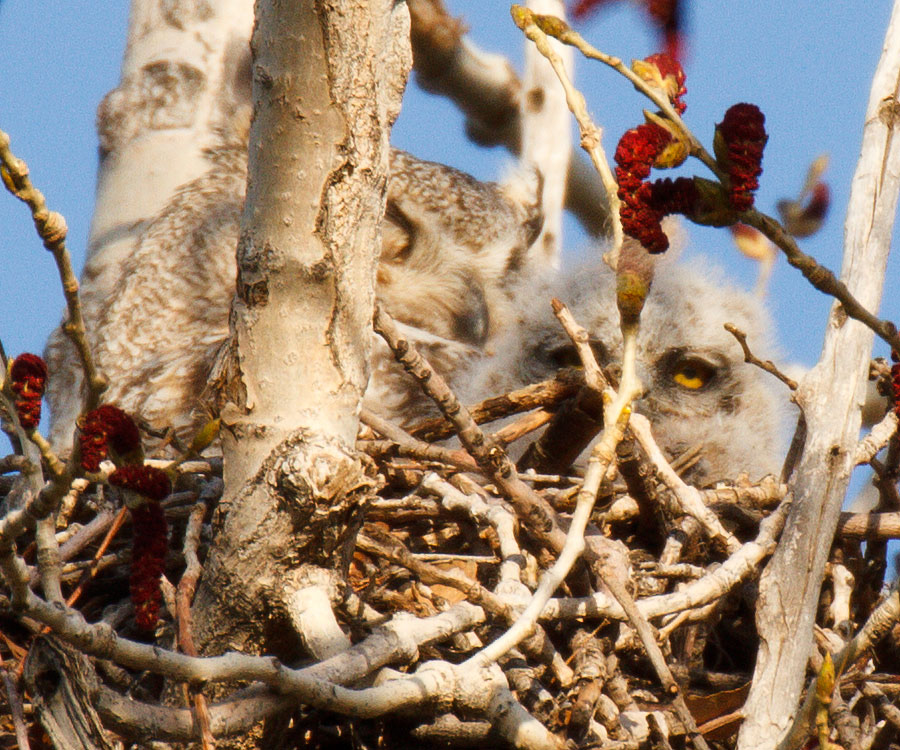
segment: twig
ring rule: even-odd
[[[575,397],[564,402],[556,411],[547,428],[536,441],[530,445],[517,462],[517,468],[521,471],[530,470],[542,473],[562,474],[568,471],[589,444],[601,432],[603,425],[603,402],[597,391],[583,387]]]
[[[671,699],[673,708],[681,721],[697,750],[709,750],[707,743],[701,734],[685,702],[680,689],[666,661],[652,628],[639,609],[616,572],[610,569],[602,558],[592,563],[592,568],[607,587],[624,611],[630,624],[635,628],[653,667],[664,688]]]
[[[73,270],[69,253],[65,242],[67,231],[65,220],[59,213],[48,211],[43,194],[32,185],[26,163],[13,155],[9,149],[10,141],[8,134],[0,130],[0,174],[8,191],[28,205],[31,210],[36,229],[44,245],[53,255],[63,287],[69,317],[64,326],[65,331],[72,341],[78,353],[88,386],[88,394],[84,409],[89,410],[97,406],[100,397],[107,384],[105,379],[96,369],[87,339],[85,324],[78,292],[79,285]]]
[[[435,402],[446,418],[456,426],[462,443],[480,466],[493,480],[512,504],[535,537],[556,553],[564,547],[566,537],[553,510],[545,500],[519,478],[515,468],[503,449],[488,442],[483,433],[443,380],[400,333],[392,318],[377,302],[374,317],[374,329],[385,339],[398,361],[420,384],[423,389]]]
[[[520,567],[524,565],[524,559],[515,535],[515,520],[510,512],[503,507],[496,501],[490,505],[475,495],[467,495],[432,472],[423,477],[422,487],[441,497],[444,505],[450,511],[462,509],[474,519],[488,522],[496,531],[503,560],[500,576],[501,580],[520,580]]]
[[[411,735],[417,740],[429,747],[446,747],[450,746],[465,747],[486,747],[490,746],[491,723],[484,721],[462,721],[453,714],[445,714],[436,718],[433,722],[421,725],[412,730]]]
[[[690,153],[700,159],[721,181],[725,176],[714,159],[687,127],[664,92],[652,86],[622,63],[620,59],[602,52],[586,42],[583,37],[559,19],[549,16],[540,16],[533,13],[533,20],[543,32],[557,39],[561,42],[576,47],[586,58],[596,60],[612,68],[629,80],[637,90],[649,98],[678,129],[689,145]]]
[[[290,668],[271,657],[257,657],[234,652],[214,657],[192,657],[118,637],[106,623],[89,624],[78,610],[52,605],[34,594],[27,584],[28,572],[23,560],[8,548],[0,548],[0,569],[11,589],[13,606],[21,616],[29,617],[51,627],[56,635],[85,653],[139,670],[150,670],[175,680],[191,682],[220,681],[261,681],[279,692],[292,695],[310,705],[364,718],[378,716],[395,710],[429,704],[440,696],[470,701],[476,706],[487,697],[477,691],[485,678],[482,670],[462,671],[445,662],[429,662],[408,678],[393,680],[386,686],[350,691],[325,678],[338,665],[347,662],[339,657],[302,669]],[[395,627],[406,627],[409,632],[386,639],[390,647],[381,652],[360,655],[359,643],[348,656],[359,678],[383,665],[386,659],[403,652],[414,654],[419,645],[431,639],[444,637],[469,628],[483,617],[481,609],[461,602],[448,611],[429,619],[398,622]]]
[[[890,702],[886,697],[883,691],[871,682],[864,682],[861,687],[863,694],[874,700],[877,708],[884,716],[895,728],[895,730],[900,730],[900,708]]]
[[[577,323],[568,308],[556,298],[551,303],[554,313],[571,340],[584,366],[585,385],[574,398],[562,404],[545,432],[523,455],[516,466],[521,470],[528,469],[548,473],[561,473],[567,470],[603,427],[604,391],[609,402],[614,396],[591,350],[589,332]]]
[[[888,596],[874,609],[866,622],[856,635],[833,659],[836,680],[845,672],[849,665],[856,661],[862,654],[884,637],[900,618],[900,589],[896,584]],[[778,750],[792,750],[798,747],[806,740],[816,706],[816,681],[814,677],[809,683],[805,700],[796,714],[788,731],[778,746]]]
[[[844,538],[874,540],[887,540],[900,538],[900,512],[880,513],[858,513],[842,512],[837,526],[836,535]]]
[[[638,600],[637,607],[645,618],[650,619],[685,610],[702,607],[720,598],[750,577],[759,574],[761,562],[774,551],[778,537],[782,530],[790,505],[786,500],[761,523],[757,537],[744,545],[717,568],[701,579],[688,584],[674,592]],[[585,598],[550,599],[541,614],[543,620],[590,618],[602,618],[625,619],[625,614],[621,607],[606,594],[601,592]]]
[[[83,592],[84,588],[93,578],[97,573],[99,564],[110,544],[118,532],[124,524],[128,514],[128,510],[124,507],[119,510],[105,536],[94,555],[91,562],[90,568],[86,571],[81,580],[75,589],[66,600],[67,606],[73,606],[80,597]]]
[[[778,505],[786,497],[788,490],[787,485],[778,481],[774,476],[769,475],[760,480],[757,484],[749,486],[720,486],[713,489],[701,490],[700,494],[705,505],[712,505],[718,503],[726,503],[742,505],[757,509],[769,509]]]
[[[27,467],[28,463],[27,459],[23,456],[18,454],[12,454],[6,456],[0,457],[0,474],[5,474],[15,472],[21,472]]]
[[[408,569],[426,584],[440,584],[454,588],[464,593],[469,601],[485,609],[508,625],[515,623],[519,617],[518,608],[510,605],[503,597],[485,588],[476,580],[472,580],[457,568],[441,568],[417,558],[399,540],[387,533],[371,527],[357,538],[357,546],[367,552],[377,554]],[[522,644],[522,648],[531,656],[552,667],[561,684],[570,684],[573,674],[553,646],[542,627],[538,626]]]
[[[712,511],[704,504],[700,493],[697,489],[686,484],[671,468],[652,436],[649,423],[642,415],[633,415],[631,423],[631,428],[637,439],[657,468],[660,478],[673,493],[682,511],[692,516],[699,522],[711,539],[716,540],[723,544],[731,555],[741,548],[740,542],[729,532],[724,527]]]
[[[505,445],[510,445],[552,421],[554,413],[542,408],[522,416],[512,423],[504,426],[493,433],[491,438]]]
[[[853,459],[855,466],[870,462],[897,433],[898,425],[898,417],[896,411],[892,409],[886,414],[882,420],[871,429],[868,435],[857,444]]]
[[[522,126],[519,102],[522,97],[522,85],[508,60],[499,55],[486,53],[476,47],[465,34],[464,24],[449,15],[440,0],[410,0],[408,4],[411,18],[411,38],[417,82],[427,91],[447,97],[459,108],[466,118],[465,129],[469,138],[480,145],[502,145],[517,155],[522,149]],[[567,207],[593,236],[608,234],[610,213],[605,201],[606,194],[596,172],[577,150],[571,149],[565,199]]]
[[[753,355],[747,343],[747,338],[746,334],[731,323],[725,323],[724,328],[736,338],[743,351],[745,362],[756,366],[773,375],[786,385],[793,391],[797,389],[798,385],[795,381],[784,374],[777,368],[771,360],[762,361]]]
[[[561,371],[552,379],[510,392],[506,394],[486,399],[478,404],[467,407],[473,420],[478,424],[490,422],[514,414],[540,408],[551,409],[576,393],[583,383],[583,376],[573,368]],[[422,421],[409,429],[410,434],[425,441],[442,440],[454,434],[454,425],[442,417]]]
[[[208,509],[206,501],[201,500],[192,509],[184,535],[183,551],[186,567],[177,586],[175,595],[178,641],[179,648],[187,655],[197,656],[198,652],[194,643],[191,610],[194,593],[202,571],[202,567],[197,554],[203,522]],[[203,750],[210,750],[216,746],[211,727],[211,719],[206,697],[197,686],[184,686],[190,695],[200,734]]]
[[[851,621],[850,612],[850,603],[855,581],[855,577],[845,565],[834,562],[830,567],[830,576],[832,580],[833,598],[828,608],[828,612],[832,623],[836,626],[845,621]]]
[[[469,454],[464,451],[437,446],[418,439],[414,437],[398,426],[363,407],[360,414],[360,420],[365,424],[395,443],[402,449],[402,455],[430,461],[438,461],[457,466],[467,471],[479,471],[479,467]]]
[[[754,209],[741,214],[741,221],[757,229],[782,250],[789,264],[800,271],[813,287],[839,301],[846,314],[865,325],[896,351],[900,351],[900,337],[894,324],[886,320],[880,320],[863,306],[850,291],[845,283],[837,278],[833,272],[820,264],[811,256],[801,251],[794,238],[773,218]]]
[[[76,511],[80,497],[87,490],[90,485],[90,481],[83,478],[77,478],[72,481],[69,490],[61,501],[59,510],[57,514],[57,529],[70,528],[69,523],[72,516]]]
[[[578,124],[581,136],[581,146],[588,153],[606,191],[612,227],[612,247],[614,254],[622,244],[623,234],[619,213],[618,185],[602,148],[602,129],[593,122],[588,113],[584,97],[572,84],[567,73],[562,59],[549,43],[546,31],[537,25],[537,19],[550,18],[565,26],[564,22],[551,16],[542,16],[518,5],[513,5],[511,11],[513,20],[549,62],[564,88],[567,103]],[[561,42],[566,40],[557,37]]]
[[[44,437],[35,429],[27,431],[28,437],[38,448],[42,457],[53,475],[58,478],[62,478],[66,470],[66,465],[60,460]]]
[[[9,671],[3,667],[0,667],[0,674],[6,690],[7,700],[10,710],[10,715],[14,726],[16,738],[19,750],[30,750],[30,745],[28,737],[28,728],[25,720],[22,702],[13,677]]]
[[[563,546],[551,568],[545,571],[531,600],[516,622],[504,634],[467,661],[467,665],[485,665],[497,660],[522,641],[535,625],[548,600],[565,579],[580,556],[586,552],[589,563],[596,557],[595,551],[586,545],[585,534],[602,480],[615,459],[615,449],[623,436],[631,413],[630,403],[640,390],[639,383],[626,375],[634,370],[625,363],[623,367],[623,377],[618,393],[610,393],[610,389],[604,388],[603,395],[605,406],[603,433],[591,452],[584,480],[577,496],[576,505]],[[597,376],[600,371],[590,347],[581,347],[579,351],[587,376],[594,385],[602,388],[606,382]]]

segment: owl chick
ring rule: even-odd
[[[727,284],[703,266],[663,261],[659,266],[641,317],[636,370],[646,391],[636,408],[649,419],[660,446],[673,458],[693,447],[700,447],[699,461],[686,472],[685,479],[700,486],[736,478],[743,471],[755,479],[780,469],[780,415],[787,398],[780,395],[781,385],[770,375],[744,362],[740,345],[722,326],[730,322],[748,334],[749,343],[756,355],[765,358],[770,348],[771,323],[760,299]],[[478,364],[466,397],[474,401],[551,377],[562,367],[578,364],[574,348],[551,311],[549,300],[556,296],[569,306],[577,321],[589,331],[592,347],[601,366],[616,366],[621,362],[622,340],[615,297],[615,275],[601,263],[552,281],[526,285],[517,293],[521,302],[517,321],[494,345],[494,352]]]
[[[171,426],[185,439],[205,421],[200,402],[212,364],[228,332],[228,314],[236,277],[235,255],[246,180],[247,158],[244,141],[233,138],[207,153],[210,165],[206,174],[182,187],[147,227],[118,273],[118,281],[110,297],[97,300],[96,278],[105,270],[91,267],[81,281],[85,310],[96,312],[86,323],[97,365],[110,381],[103,398],[161,430]],[[383,244],[377,275],[377,294],[391,314],[406,326],[408,335],[443,372],[449,372],[476,358],[485,342],[500,329],[511,308],[510,286],[541,226],[539,197],[533,189],[533,201],[512,197],[524,194],[519,184],[508,189],[492,183],[483,183],[451,167],[419,160],[396,149],[391,155],[386,214],[382,224]],[[73,348],[59,328],[48,342],[46,356],[51,374],[48,396],[51,410],[51,441],[60,451],[69,447],[80,406],[81,374]],[[368,406],[387,416],[407,419],[428,409],[417,385],[400,369],[379,339],[375,343]]]

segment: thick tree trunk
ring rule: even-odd
[[[253,37],[255,121],[251,129],[248,189],[238,254],[237,292],[232,309],[232,341],[221,362],[223,448],[225,464],[225,494],[214,524],[215,538],[195,602],[195,634],[208,653],[237,647],[289,656],[297,654],[299,640],[289,625],[305,621],[293,608],[303,587],[320,586],[334,599],[336,579],[323,571],[341,566],[346,542],[352,539],[359,504],[373,487],[353,452],[360,402],[367,383],[375,277],[388,162],[388,138],[411,63],[407,7],[384,0],[332,3],[285,3],[272,0],[257,3],[257,22]]]
[[[858,439],[873,332],[850,318],[837,303],[832,308],[820,361],[803,382],[798,397],[807,425],[807,438],[802,457],[790,483],[795,501],[776,552],[762,575],[756,618],[760,647],[751,691],[744,709],[746,718],[738,738],[741,750],[773,748],[787,729],[798,699],[813,641],[813,627],[826,562],[853,466],[853,451]],[[845,252],[841,277],[851,292],[868,310],[877,311],[880,302],[900,183],[900,140],[896,136],[900,82],[900,2],[896,3],[888,29],[883,54],[874,78],[865,121],[862,151],[852,186],[845,229]]]

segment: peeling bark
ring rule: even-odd
[[[238,281],[231,317],[232,339],[223,360],[225,405],[222,410],[225,493],[214,520],[214,541],[194,604],[197,641],[207,654],[234,648],[296,657],[301,651],[301,636],[290,627],[306,620],[291,608],[298,590],[321,583],[332,602],[341,592],[315,569],[342,570],[359,521],[361,505],[375,489],[353,450],[361,398],[367,383],[379,222],[384,210],[389,128],[397,114],[410,63],[407,8],[383,0],[369,3],[294,3],[260,2],[252,44],[255,118],[251,131],[248,188],[238,253]]]

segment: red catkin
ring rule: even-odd
[[[39,356],[28,353],[22,353],[13,362],[10,369],[10,386],[15,396],[14,404],[20,423],[24,429],[29,430],[36,428],[40,422],[41,412],[41,401],[45,388],[48,374],[46,364]]]
[[[144,630],[152,630],[156,626],[162,598],[160,586],[160,578],[164,571],[166,553],[168,548],[167,525],[161,504],[154,500],[150,500],[131,510],[134,533],[131,570],[129,580],[129,589],[135,612],[135,619],[137,626]]]
[[[171,483],[169,477],[162,469],[143,465],[132,464],[119,467],[109,478],[109,484],[141,494],[144,501],[131,509],[132,521],[134,532],[131,569],[129,582],[136,623],[142,629],[151,630],[155,627],[161,602],[160,577],[164,571],[166,554],[168,547],[167,524],[160,501],[171,493]]]
[[[103,405],[84,415],[79,421],[79,439],[81,451],[81,466],[84,471],[95,472],[99,470],[100,463],[109,456],[110,448],[117,456],[123,456],[138,450],[140,446],[140,437],[137,427],[131,417],[114,405]]]
[[[765,116],[754,104],[741,103],[734,105],[727,110],[722,122],[716,126],[716,154],[719,165],[728,172],[730,185],[730,198],[733,209],[744,212],[753,206],[755,192],[759,185],[758,178],[762,171],[761,163],[764,148],[768,138],[764,128]]]
[[[661,253],[668,248],[668,239],[661,229],[662,212],[650,205],[652,187],[645,182],[657,157],[671,140],[671,136],[664,128],[652,123],[645,123],[626,132],[619,141],[615,154],[618,195],[621,201],[620,216],[624,232],[639,241],[650,253]]]

